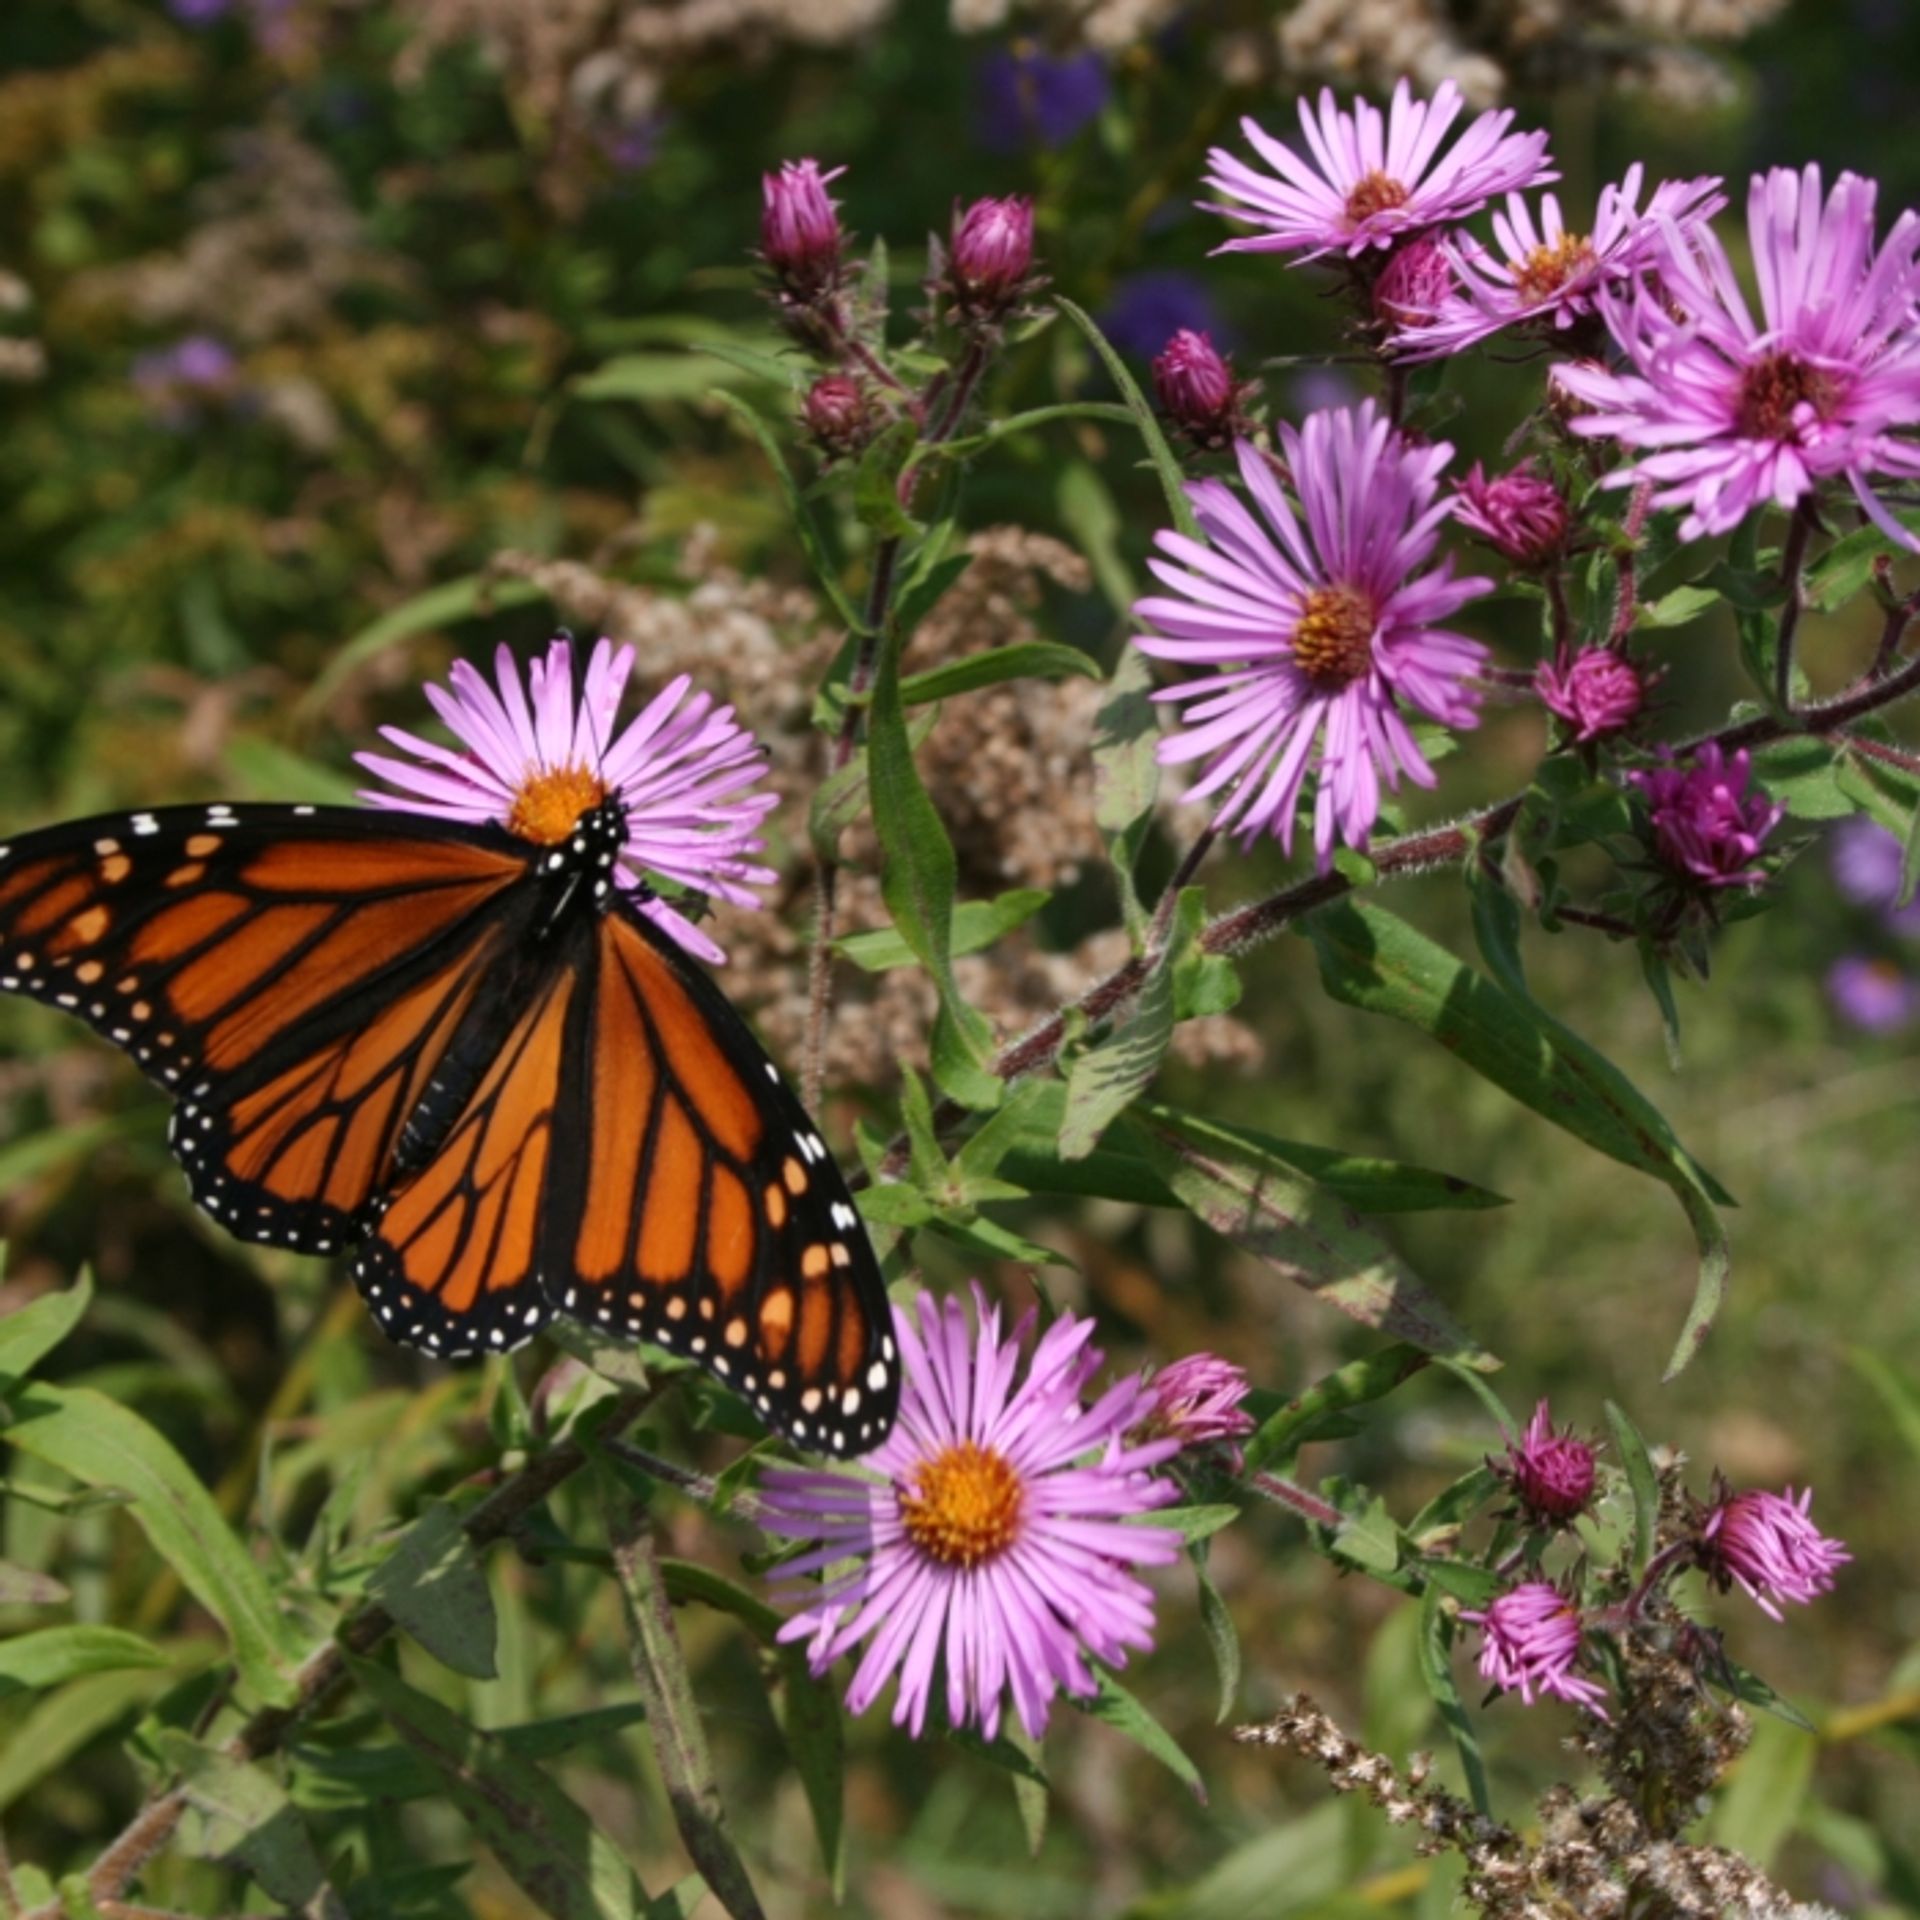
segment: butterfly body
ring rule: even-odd
[[[321,807],[214,805],[105,817],[17,837],[0,852],[0,985],[82,1017],[177,1098],[169,1136],[197,1203],[238,1237],[323,1256],[352,1249],[355,1281],[388,1336],[442,1358],[513,1350],[559,1314],[696,1359],[802,1444],[852,1454],[884,1439],[898,1399],[898,1361],[883,1283],[843,1181],[801,1106],[717,986],[646,916],[647,891],[616,884],[626,813],[616,796],[583,809],[559,838],[531,839],[503,827]]]

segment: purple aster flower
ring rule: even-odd
[[[1527,460],[1503,475],[1489,479],[1478,462],[1459,485],[1457,515],[1460,524],[1480,537],[1507,559],[1523,567],[1540,567],[1563,552],[1571,524],[1567,504],[1558,489]]]
[[[1544,131],[1510,135],[1511,109],[1482,113],[1443,158],[1438,152],[1464,101],[1453,80],[1443,81],[1430,102],[1416,101],[1405,78],[1397,84],[1387,116],[1364,99],[1342,112],[1330,88],[1322,90],[1316,114],[1303,97],[1297,109],[1310,161],[1247,118],[1241,131],[1273,173],[1261,173],[1222,148],[1211,151],[1208,184],[1238,205],[1202,205],[1267,230],[1226,242],[1218,251],[1287,252],[1308,260],[1335,251],[1352,257],[1415,232],[1467,218],[1495,195],[1555,180]]]
[[[1648,681],[1642,670],[1620,652],[1608,647],[1589,647],[1576,652],[1564,665],[1544,660],[1536,670],[1534,687],[1543,705],[1567,725],[1574,743],[1583,745],[1624,731],[1645,708]]]
[[[1523,1584],[1496,1598],[1484,1612],[1461,1611],[1461,1620],[1482,1627],[1483,1641],[1477,1666],[1482,1677],[1503,1691],[1519,1691],[1525,1704],[1533,1705],[1536,1695],[1554,1697],[1589,1710],[1605,1721],[1603,1687],[1575,1673],[1582,1639],[1581,1617],[1574,1603],[1547,1582],[1535,1581]]]
[[[1778,1602],[1805,1604],[1833,1588],[1838,1568],[1853,1558],[1839,1540],[1823,1535],[1809,1518],[1811,1488],[1795,1496],[1790,1486],[1784,1496],[1764,1491],[1723,1492],[1707,1516],[1700,1535],[1703,1560],[1709,1574],[1724,1589],[1736,1583],[1776,1622],[1783,1619]]]
[[[1920,896],[1903,907],[1897,906],[1904,865],[1904,847],[1898,835],[1866,816],[1853,816],[1835,825],[1829,844],[1829,863],[1839,892],[1855,905],[1880,909],[1887,926],[1905,934],[1920,934]]]
[[[232,10],[233,0],[167,0],[168,10],[175,19],[188,26],[197,27],[208,25],[227,15]]]
[[[1067,144],[1102,112],[1110,92],[1107,62],[1097,51],[1087,50],[1062,56],[1053,56],[1032,41],[1022,39],[987,52],[976,71],[975,127],[980,144],[990,152],[1006,154],[1034,144],[1053,150]]]
[[[1153,1373],[1148,1381],[1153,1403],[1140,1430],[1144,1437],[1173,1437],[1185,1451],[1218,1446],[1237,1472],[1243,1460],[1237,1441],[1254,1430],[1255,1422],[1242,1405],[1250,1389],[1245,1371],[1216,1355],[1202,1353],[1187,1356]]]
[[[215,336],[198,333],[185,336],[170,346],[137,355],[129,374],[133,384],[147,394],[176,397],[181,390],[204,393],[221,389],[232,379],[237,364],[231,350]]]
[[[1507,1482],[1529,1517],[1538,1524],[1563,1525],[1584,1511],[1592,1496],[1596,1479],[1596,1451],[1589,1442],[1576,1438],[1571,1427],[1557,1434],[1551,1426],[1549,1402],[1542,1398],[1521,1438],[1511,1441],[1504,1459],[1488,1463]]]
[[[976,1335],[960,1302],[921,1295],[917,1316],[897,1316],[904,1374],[899,1418],[887,1441],[847,1473],[777,1466],[764,1477],[762,1523],[771,1533],[820,1543],[778,1570],[799,1610],[779,1632],[781,1641],[805,1641],[815,1674],[865,1642],[846,1702],[857,1715],[897,1676],[894,1722],[924,1732],[939,1670],[944,1668],[947,1724],[996,1736],[1006,1694],[1029,1737],[1040,1737],[1056,1692],[1090,1696],[1097,1684],[1087,1656],[1113,1666],[1152,1644],[1152,1594],[1134,1570],[1176,1561],[1181,1539],[1174,1529],[1134,1522],[1177,1498],[1176,1483],[1154,1471],[1180,1449],[1171,1437],[1131,1443],[1123,1437],[1152,1411],[1153,1395],[1136,1375],[1112,1386],[1089,1407],[1081,1397],[1102,1359],[1089,1345],[1092,1322],[1064,1314],[1033,1345],[1023,1373],[1033,1316],[1002,1338],[999,1313],[974,1286]],[[826,1571],[824,1587],[802,1577]]]
[[[1601,190],[1591,233],[1567,229],[1556,194],[1541,194],[1538,222],[1522,194],[1510,194],[1492,221],[1501,258],[1464,235],[1444,244],[1457,277],[1446,298],[1430,304],[1426,316],[1406,320],[1391,346],[1407,359],[1422,360],[1458,352],[1506,329],[1525,327],[1549,338],[1596,314],[1602,288],[1622,289],[1647,267],[1661,244],[1663,222],[1685,233],[1715,216],[1727,204],[1717,177],[1661,183],[1643,213],[1638,207],[1644,169],[1636,162],[1620,183]]]
[[[1128,275],[1117,281],[1112,294],[1098,316],[1103,331],[1116,348],[1143,360],[1157,354],[1177,331],[1192,331],[1222,341],[1226,336],[1216,299],[1208,286],[1200,277],[1182,271],[1155,269]]]
[[[1169,421],[1196,446],[1216,451],[1225,449],[1243,428],[1242,392],[1230,364],[1204,332],[1182,330],[1175,333],[1152,363],[1157,398]]]
[[[1371,297],[1374,318],[1387,330],[1425,325],[1448,304],[1454,293],[1454,271],[1445,245],[1435,238],[1422,236],[1396,251],[1374,284]]]
[[[1882,247],[1874,248],[1875,183],[1844,172],[1822,207],[1820,169],[1811,165],[1799,174],[1782,168],[1753,178],[1747,217],[1763,316],[1755,323],[1720,240],[1702,224],[1685,233],[1663,219],[1653,273],[1622,294],[1602,291],[1597,303],[1629,367],[1617,373],[1591,364],[1556,368],[1555,380],[1589,409],[1570,423],[1579,435],[1613,437],[1638,454],[1608,484],[1654,483],[1654,506],[1684,506],[1683,539],[1729,531],[1757,506],[1796,507],[1828,479],[1845,476],[1863,510],[1890,536],[1917,546],[1868,486],[1871,477],[1920,475],[1920,445],[1898,435],[1920,424],[1920,332],[1912,321],[1920,288],[1920,214],[1903,212]]]
[[[599,640],[576,693],[571,644],[559,637],[529,667],[524,689],[518,665],[504,644],[495,655],[497,687],[464,661],[453,664],[450,689],[427,684],[426,698],[460,745],[452,750],[388,725],[381,734],[412,759],[362,752],[355,758],[398,792],[362,791],[368,805],[478,824],[491,822],[540,845],[559,845],[588,810],[612,799],[625,808],[627,837],[614,877],[644,914],[685,949],[716,965],[726,957],[717,945],[650,888],[641,871],[735,904],[756,905],[752,887],[769,885],[777,875],[745,858],[763,845],[758,829],[778,798],[746,791],[764,772],[764,752],[733,714],[679,676],[662,689],[623,730],[616,732],[617,711],[633,667],[635,650]]]
[[[1709,888],[1759,885],[1766,876],[1759,862],[1763,844],[1786,811],[1784,804],[1771,802],[1763,789],[1750,789],[1750,757],[1744,748],[1727,760],[1718,744],[1708,742],[1686,768],[1669,761],[1651,770],[1631,770],[1627,776],[1647,801],[1655,851],[1673,872]]]
[[[1453,504],[1437,495],[1451,445],[1410,446],[1371,403],[1311,415],[1300,431],[1283,424],[1280,435],[1298,514],[1260,452],[1243,441],[1236,448],[1241,476],[1263,516],[1258,520],[1223,481],[1201,479],[1187,486],[1206,543],[1162,530],[1151,569],[1173,595],[1144,599],[1133,611],[1160,631],[1135,637],[1144,653],[1190,666],[1221,669],[1155,696],[1189,705],[1181,732],[1161,741],[1159,756],[1167,765],[1216,756],[1186,797],[1201,799],[1232,786],[1214,822],[1250,841],[1269,830],[1291,851],[1298,800],[1309,771],[1318,771],[1313,840],[1320,868],[1329,867],[1335,839],[1362,849],[1379,811],[1382,783],[1436,784],[1398,703],[1451,727],[1472,727],[1478,718],[1467,679],[1484,665],[1486,648],[1439,624],[1494,583],[1482,577],[1454,578],[1450,559],[1422,572]]]
[[[1920,1009],[1920,990],[1903,969],[1890,960],[1857,954],[1842,956],[1826,971],[1825,986],[1830,1003],[1843,1019],[1863,1032],[1883,1035],[1909,1026]]]
[[[1031,197],[1015,194],[1001,198],[983,198],[964,207],[955,206],[947,265],[947,284],[962,314],[991,319],[1002,315],[1021,298],[1033,261],[1034,215]]]
[[[786,292],[804,303],[837,286],[841,275],[843,235],[836,202],[827,192],[828,185],[846,171],[843,166],[823,173],[814,158],[784,162],[778,172],[763,175],[761,255]]]

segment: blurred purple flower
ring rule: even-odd
[[[181,389],[203,392],[221,387],[232,377],[237,363],[230,349],[214,336],[198,333],[186,336],[172,345],[136,356],[129,375],[133,385],[150,394],[171,394]]]
[[[1521,1437],[1510,1442],[1504,1459],[1488,1463],[1508,1484],[1528,1515],[1539,1523],[1565,1524],[1583,1511],[1592,1497],[1596,1478],[1595,1447],[1575,1436],[1571,1427],[1557,1434],[1551,1426],[1549,1402],[1542,1398]]]
[[[1823,1535],[1810,1519],[1811,1488],[1796,1496],[1790,1486],[1783,1495],[1757,1490],[1724,1493],[1708,1514],[1700,1536],[1707,1571],[1723,1588],[1736,1583],[1776,1622],[1783,1619],[1778,1602],[1805,1604],[1833,1588],[1838,1568],[1853,1558],[1839,1540]]]
[[[1217,303],[1207,284],[1196,275],[1173,269],[1154,269],[1121,277],[1098,317],[1103,332],[1117,349],[1145,361],[1160,353],[1175,334],[1184,331],[1205,334],[1218,343],[1226,337]]]
[[[1656,851],[1673,871],[1707,887],[1758,886],[1766,876],[1758,861],[1765,841],[1786,811],[1784,804],[1771,801],[1763,789],[1750,789],[1750,757],[1744,748],[1727,759],[1717,743],[1708,742],[1688,767],[1669,762],[1651,770],[1631,770],[1626,778],[1639,789],[1647,803]]]
[[[1887,959],[1855,954],[1840,957],[1826,972],[1825,985],[1828,998],[1837,1013],[1851,1025],[1866,1033],[1883,1034],[1898,1031],[1911,1023],[1920,1007],[1920,987],[1895,963]]]
[[[1064,146],[1099,115],[1110,92],[1107,63],[1101,54],[1090,50],[1057,57],[1027,39],[992,49],[982,57],[976,70],[975,129],[980,144],[991,152],[1005,154],[1036,144],[1050,149]]]
[[[198,27],[209,25],[229,14],[233,10],[234,0],[167,0],[168,12],[183,25]]]
[[[1484,1636],[1478,1664],[1480,1675],[1501,1690],[1519,1692],[1525,1705],[1549,1696],[1586,1708],[1605,1721],[1604,1688],[1576,1674],[1582,1634],[1580,1612],[1568,1598],[1547,1582],[1532,1580],[1500,1596],[1483,1612],[1461,1611],[1461,1620],[1481,1627]]]
[[[654,163],[668,123],[666,115],[646,111],[604,127],[595,136],[595,143],[606,162],[616,173],[629,174],[643,171]]]
[[[1178,1560],[1181,1535],[1140,1518],[1178,1499],[1177,1483],[1156,1471],[1180,1449],[1177,1439],[1126,1440],[1153,1408],[1152,1394],[1136,1375],[1111,1387],[1089,1407],[1081,1396],[1101,1364],[1091,1321],[1063,1313],[1030,1347],[1032,1315],[1003,1338],[1000,1314],[974,1286],[975,1331],[961,1302],[922,1294],[915,1313],[896,1317],[904,1374],[899,1418],[888,1439],[850,1472],[776,1466],[764,1476],[762,1523],[770,1533],[819,1543],[778,1569],[785,1597],[799,1605],[778,1639],[805,1642],[813,1673],[866,1643],[846,1697],[850,1713],[864,1712],[891,1678],[899,1681],[893,1721],[921,1735],[942,1673],[947,1724],[997,1736],[1007,1693],[1027,1735],[1041,1736],[1056,1692],[1090,1696],[1098,1685],[1086,1656],[1113,1666],[1151,1644],[1153,1596],[1135,1570]]]
[[[1237,205],[1202,204],[1209,210],[1267,230],[1227,241],[1216,252],[1295,252],[1303,260],[1338,251],[1351,256],[1393,244],[1404,235],[1463,220],[1495,195],[1555,180],[1544,132],[1508,133],[1514,114],[1508,108],[1481,114],[1443,158],[1438,151],[1464,104],[1453,80],[1443,81],[1430,101],[1416,101],[1405,78],[1397,83],[1387,115],[1365,99],[1343,112],[1330,88],[1322,90],[1316,112],[1303,96],[1297,109],[1309,160],[1246,117],[1241,131],[1272,172],[1263,174],[1221,147],[1210,151],[1207,183]]]
[[[1903,907],[1894,905],[1899,895],[1905,851],[1899,836],[1866,816],[1853,816],[1836,824],[1829,841],[1829,863],[1838,891],[1854,905],[1881,909],[1886,925],[1902,934],[1920,934],[1920,895]]]

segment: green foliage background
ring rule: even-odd
[[[3,324],[45,348],[45,377],[0,387],[0,819],[10,826],[201,795],[335,798],[374,720],[412,717],[418,679],[452,656],[542,637],[551,608],[469,586],[503,547],[572,558],[610,551],[623,578],[669,584],[685,531],[707,521],[735,566],[804,578],[759,453],[705,393],[726,370],[688,346],[761,336],[751,263],[760,170],[801,152],[844,163],[849,221],[889,240],[902,305],[953,197],[1030,189],[1055,289],[1098,313],[1143,269],[1203,273],[1246,362],[1326,349],[1333,322],[1308,279],[1256,261],[1205,261],[1218,225],[1189,211],[1202,150],[1246,108],[1277,121],[1283,104],[1220,83],[1206,21],[1122,57],[1102,120],[1063,152],[988,156],[970,138],[972,42],[917,3],[848,49],[720,51],[676,74],[651,163],[627,173],[570,144],[475,53],[455,47],[397,79],[415,24],[402,0],[312,10],[314,32],[276,47],[232,19],[198,32],[135,0],[14,0],[0,38],[0,261],[32,294]],[[1732,1301],[1701,1360],[1671,1388],[1658,1379],[1692,1276],[1671,1202],[1389,1026],[1320,999],[1308,946],[1289,937],[1251,960],[1242,1010],[1267,1045],[1259,1072],[1185,1071],[1182,1104],[1287,1136],[1445,1168],[1512,1198],[1505,1209],[1407,1215],[1394,1238],[1435,1292],[1506,1362],[1505,1396],[1596,1426],[1604,1397],[1630,1405],[1648,1436],[1763,1485],[1806,1482],[1857,1556],[1838,1597],[1780,1627],[1730,1608],[1733,1650],[1806,1708],[1818,1735],[1770,1725],[1715,1817],[1719,1834],[1846,1911],[1920,1915],[1920,1590],[1913,1535],[1920,1359],[1912,1196],[1920,1070],[1909,1041],[1850,1038],[1823,1004],[1820,973],[1861,934],[1813,858],[1786,876],[1783,909],[1727,933],[1710,988],[1683,988],[1684,1065],[1675,1073],[1632,955],[1584,937],[1532,943],[1535,992],[1624,1066],[1738,1196]],[[232,1607],[163,1565],[116,1507],[74,1500],[26,1435],[63,1417],[111,1439],[96,1393],[152,1423],[252,1545],[239,1579],[292,1600],[254,1656],[265,1680],[359,1592],[401,1526],[537,1433],[542,1419],[504,1368],[451,1374],[386,1350],[322,1267],[235,1245],[186,1208],[155,1095],[50,1015],[0,1004],[0,1202],[14,1306],[96,1273],[87,1313],[20,1390],[3,1559],[70,1591],[54,1610],[0,1586],[9,1629],[72,1620],[144,1635],[166,1664],[101,1643],[97,1670],[0,1680],[0,1818],[14,1859],[58,1876],[94,1858],[182,1733],[226,1724],[208,1679]],[[1211,1793],[1202,1807],[1111,1730],[1068,1714],[1047,1750],[1054,1814],[1031,1862],[1007,1774],[969,1754],[911,1746],[874,1714],[848,1728],[846,1912],[877,1915],[1443,1915],[1451,1886],[1367,1811],[1224,1739],[1205,1642],[1185,1588],[1164,1601],[1160,1650],[1127,1677],[1198,1761]],[[408,1646],[397,1670],[433,1704],[495,1735],[475,1767],[539,1758],[654,1893],[687,1871],[638,1716],[619,1586],[577,1541],[600,1537],[593,1490],[574,1485],[481,1574],[498,1622],[497,1672],[480,1679]],[[1729,55],[1730,96],[1689,115],[1569,86],[1517,103],[1551,127],[1573,203],[1637,156],[1657,175],[1816,159],[1876,173],[1892,207],[1920,201],[1920,25],[1897,9],[1806,0]],[[1248,1715],[1304,1684],[1388,1752],[1436,1743],[1406,1604],[1298,1552],[1298,1527],[1269,1515],[1222,1538],[1212,1568],[1244,1635]],[[433,1769],[359,1703],[301,1747],[287,1776],[357,1914],[532,1911],[462,1818]],[[1185,1224],[1100,1202],[1073,1226],[1080,1290],[1125,1360],[1214,1346],[1278,1392],[1298,1391],[1369,1340],[1303,1299],[1251,1291]],[[804,1794],[769,1715],[765,1621],[695,1604],[677,1611],[734,1828],[775,1914],[828,1911],[830,1887]],[[187,258],[238,357],[235,398],[172,419],[132,380],[135,358],[187,332],[139,290],[238,179],[294,208],[260,257]],[[1085,425],[982,467],[967,514],[1087,539],[1062,471],[1093,469],[1113,501],[1113,555],[1135,572],[1164,508],[1128,437]],[[1429,1377],[1358,1437],[1309,1455],[1411,1507],[1493,1444],[1474,1403]],[[1100,386],[1082,341],[1057,325],[1009,355],[991,396],[1006,411]],[[1498,794],[1531,771],[1537,722],[1515,713],[1446,764],[1449,803]],[[1733,684],[1727,636],[1692,628],[1671,642],[1673,731],[1721,712]],[[654,1513],[668,1558],[732,1574],[754,1537],[661,1494]],[[1487,1715],[1500,1790],[1552,1770],[1555,1717],[1504,1704]],[[265,1898],[230,1869],[180,1858],[148,1877],[155,1902],[210,1913]],[[1392,906],[1442,939],[1467,939],[1458,889],[1435,880],[1399,887]],[[1275,855],[1217,856],[1203,878],[1217,907],[1275,882]],[[1094,597],[1041,616],[1109,659],[1120,611]],[[1506,373],[1484,365],[1469,387],[1481,455],[1497,453]],[[674,1413],[653,1440],[711,1468],[739,1449]],[[1861,633],[1841,619],[1810,634],[1812,673],[1853,658]],[[287,157],[294,141],[332,166],[319,185]],[[1287,411],[1299,374],[1279,368],[1268,392]]]

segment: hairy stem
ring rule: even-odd
[[[1813,528],[1812,508],[1804,502],[1792,516],[1781,560],[1781,580],[1787,591],[1781,613],[1776,638],[1775,701],[1782,715],[1792,715],[1792,689],[1797,628],[1803,604],[1803,570],[1806,551]]]
[[[1283,1505],[1310,1522],[1330,1528],[1337,1528],[1344,1517],[1338,1508],[1289,1479],[1261,1470],[1248,1476],[1247,1483],[1250,1488],[1277,1504]]]

